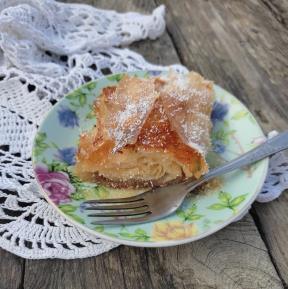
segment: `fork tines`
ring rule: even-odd
[[[151,213],[148,205],[143,198],[135,196],[136,197],[132,197],[117,199],[104,199],[87,201],[81,204],[81,209],[89,211],[97,211],[87,215],[89,217],[96,217],[101,218],[92,222],[92,224],[119,224],[139,222],[143,221],[144,222]]]

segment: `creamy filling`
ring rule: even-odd
[[[87,176],[87,173],[97,173],[97,174],[113,181],[126,181],[130,179],[145,181],[161,180],[167,182],[178,178],[184,175],[187,177],[185,173],[189,172],[179,162],[169,155],[159,152],[130,152],[128,153],[124,151],[123,153],[111,154],[106,161],[93,167],[87,166],[84,168],[78,167],[77,171],[81,172]]]

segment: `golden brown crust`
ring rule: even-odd
[[[141,79],[134,77],[124,77],[119,83],[117,87],[108,87],[104,88],[100,97],[95,101],[94,110],[97,117],[97,126],[91,131],[80,136],[75,172],[82,180],[97,182],[116,188],[139,188],[159,186],[193,177],[198,178],[209,169],[205,160],[204,151],[209,145],[210,119],[210,114],[212,106],[212,85],[197,74],[186,76],[184,87],[178,85],[178,76],[173,74],[169,79],[171,83],[167,85],[168,81],[159,78]]]
[[[167,182],[163,179],[146,181],[141,180],[131,179],[125,181],[121,180],[112,180],[103,176],[102,176],[97,173],[93,173],[85,176],[82,176],[82,180],[92,182],[99,183],[105,186],[117,189],[130,189],[149,188],[153,188],[160,187],[165,185],[174,184],[184,181],[187,178],[183,177],[185,176],[179,177],[171,181]]]

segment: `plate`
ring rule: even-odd
[[[268,159],[263,160],[243,170],[238,170],[224,176],[214,185],[206,187],[203,191],[189,195],[176,213],[160,220],[142,224],[121,226],[97,225],[92,224],[93,219],[89,217],[79,206],[88,199],[127,197],[142,191],[110,189],[94,183],[81,182],[73,173],[73,168],[79,135],[84,131],[88,130],[98,122],[92,112],[92,105],[95,99],[104,87],[114,85],[123,77],[124,73],[120,73],[87,83],[66,96],[53,107],[40,127],[34,141],[33,152],[33,167],[36,178],[48,202],[72,223],[96,236],[123,244],[142,247],[154,247],[171,246],[190,242],[207,236],[226,226],[247,210],[256,197],[264,182],[268,166]],[[211,117],[213,124],[212,136],[213,150],[208,156],[208,161],[211,167],[232,159],[255,147],[258,139],[264,136],[261,129],[250,112],[237,98],[215,84],[214,87],[216,97]],[[158,72],[137,71],[129,74],[139,77],[146,77],[150,74],[154,75]]]

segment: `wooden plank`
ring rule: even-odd
[[[245,219],[228,227],[214,235],[197,242],[178,247],[159,249],[143,249],[124,246],[94,258],[67,261],[61,260],[53,260],[27,261],[24,284],[24,288],[51,288],[55,289],[90,288],[148,288],[227,288],[284,288],[271,262],[266,248],[250,215],[248,215]],[[159,40],[140,43],[132,47],[143,54],[148,59],[165,64],[177,62],[177,55],[167,34]],[[150,12],[154,6],[153,1],[115,1],[87,1],[83,2],[96,4],[100,8],[111,8],[120,11],[141,11]],[[209,67],[209,60],[199,62],[198,67]],[[190,20],[181,24],[186,27]],[[176,9],[175,5],[169,9]]]
[[[288,52],[287,48],[288,40],[287,30],[274,18],[263,3],[258,1],[220,1],[178,1],[176,6],[173,0],[157,0],[157,3],[165,3],[168,9],[168,29],[174,40],[175,45],[183,63],[190,68],[200,72],[229,90],[246,103],[251,111],[255,114],[265,130],[278,129],[284,129],[287,125],[288,116],[287,109],[288,92],[287,87],[288,73],[287,69],[288,63]]]
[[[24,274],[24,259],[23,259],[12,254],[2,249],[0,249],[0,289],[18,289],[22,288],[22,282]]]
[[[156,249],[157,255],[149,254],[148,258],[152,274],[159,285],[161,280],[163,284],[161,288],[261,288],[277,288],[282,286],[271,264],[265,247],[256,229],[252,217],[248,216],[244,220],[229,226],[214,235],[188,245],[164,249]]]
[[[261,0],[265,6],[269,9],[272,14],[276,19],[279,23],[281,23],[284,27],[288,28],[288,2],[285,0]]]
[[[269,250],[273,260],[274,264],[286,287],[288,287],[288,253],[287,249],[288,243],[288,234],[287,230],[288,218],[288,201],[287,190],[280,198],[270,203],[265,204],[255,203],[254,206],[253,216],[256,220],[257,225]]]
[[[288,106],[288,92],[287,88],[288,80],[288,52],[287,48],[288,40],[288,31],[283,24],[287,23],[288,3],[280,0],[271,1],[265,0],[257,1],[177,1],[177,6],[173,0],[161,1],[157,0],[158,4],[165,3],[168,9],[168,29],[183,63],[192,69],[199,71],[207,77],[226,88],[244,101],[266,131],[274,129],[283,130],[287,129],[288,116],[287,112]],[[288,282],[288,260],[287,249],[288,245],[287,216],[288,200],[284,193],[280,199],[268,204],[255,204],[255,216],[258,216],[258,226],[267,245],[271,252],[271,256],[278,271],[287,286]]]
[[[113,251],[94,258],[68,260],[49,260],[27,261],[25,274],[24,287],[28,289],[32,288],[59,289],[70,289],[74,288],[77,289],[81,288],[86,289],[95,288],[99,289],[106,288],[126,288],[123,280],[121,263],[119,260],[119,254],[115,249]]]
[[[235,288],[245,288],[249,289],[256,288],[283,288],[279,279],[271,263],[265,246],[257,230],[251,217],[247,216],[244,220],[229,226],[212,236],[193,243],[177,247],[153,249],[136,248],[124,246],[97,257],[79,260],[51,260],[27,261],[25,276],[24,288],[66,289],[93,288],[103,289],[110,288],[140,289],[185,288]]]

